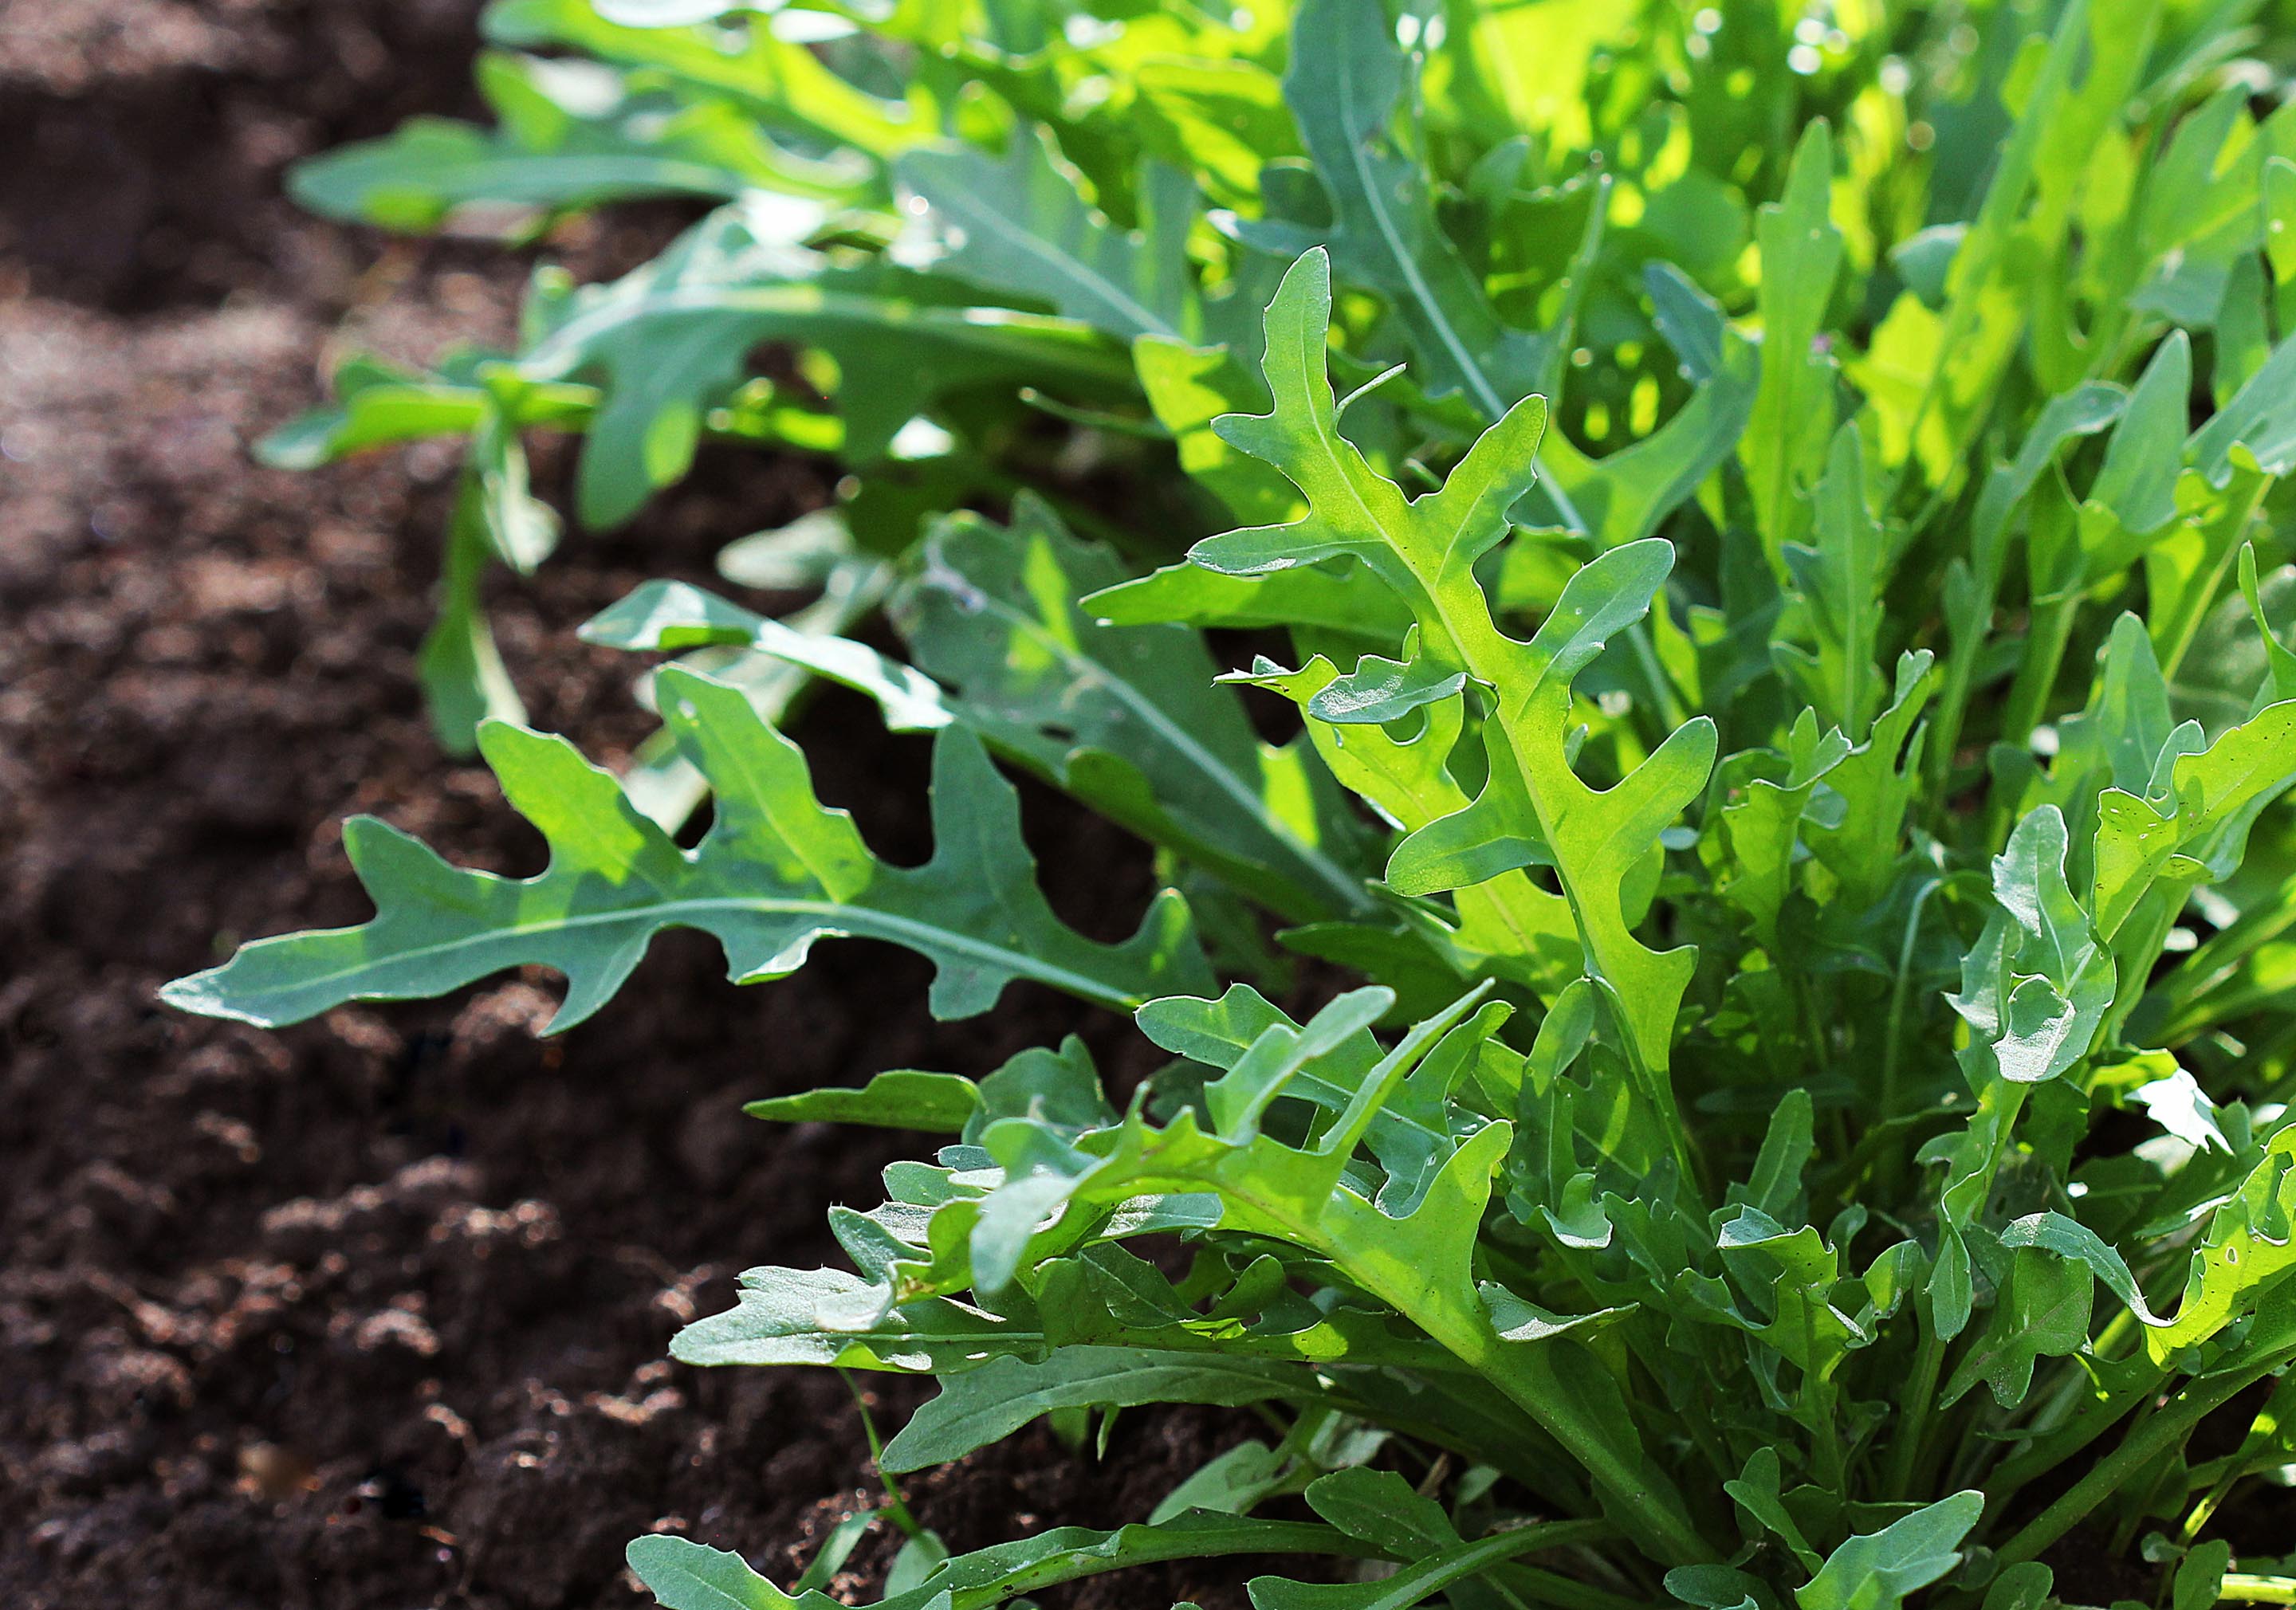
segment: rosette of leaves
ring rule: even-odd
[[[936,1013],[985,1011],[1018,978],[1123,1013],[1170,1061],[1119,1108],[1076,1040],[984,1070],[898,1070],[751,1110],[940,1133],[944,1146],[888,1172],[883,1205],[832,1210],[839,1266],[750,1271],[738,1301],[673,1344],[694,1365],[831,1367],[932,1376],[939,1390],[881,1451],[889,1477],[957,1459],[1046,1415],[1070,1431],[1154,1402],[1252,1409],[1251,1431],[1151,1512],[951,1553],[920,1533],[882,1600],[913,1610],[989,1606],[1140,1561],[1291,1555],[1298,1566],[1238,1584],[1256,1606],[2033,1607],[2058,1604],[2069,1540],[2145,1573],[2177,1607],[2296,1596],[2296,1575],[2259,1555],[2251,1495],[2296,1459],[2296,674],[2285,474],[2296,462],[2296,337],[2282,275],[2294,125],[2250,99],[2275,69],[2212,21],[2133,0],[2085,0],[2047,19],[1988,13],[1970,63],[1759,91],[1800,119],[1829,85],[1850,104],[1732,172],[1766,195],[1730,261],[1667,264],[1611,211],[1744,126],[1673,58],[1729,60],[1746,17],[1636,36],[1608,64],[1672,86],[1680,157],[1526,192],[1521,176],[1626,138],[1599,72],[1519,66],[1513,20],[1316,4],[1182,70],[1162,12],[984,40],[933,7],[817,43],[819,64],[882,27],[947,28],[903,118],[971,72],[1008,96],[1097,61],[1117,110],[890,152],[887,186],[962,172],[937,266],[815,264],[860,286],[1013,275],[1030,255],[978,213],[1050,217],[1100,298],[993,305],[1121,366],[1162,441],[1128,436],[1143,487],[1177,456],[1204,527],[1177,558],[1146,492],[1133,531],[1015,473],[988,511],[931,508],[879,574],[898,654],[680,584],[647,586],[589,625],[592,640],[678,658],[652,674],[668,743],[717,804],[690,849],[564,742],[495,721],[480,741],[553,859],[525,880],[462,871],[372,822],[348,834],[379,914],[357,928],[261,941],[169,991],[178,1006],[270,1024],[538,963],[570,980],[561,1027],[600,1009],[662,927],[711,931],[738,981],[780,978],[836,936],[904,944],[934,961]],[[761,664],[845,684],[934,745],[932,860],[892,867],[822,805],[752,677]],[[1037,894],[1005,769],[1035,776],[1152,845],[1164,887],[1123,944],[1086,942]],[[863,1515],[786,1590],[710,1540],[640,1539],[631,1567],[673,1609],[820,1606]],[[1157,257],[1155,183],[1118,159],[1130,142],[1194,163],[1193,191],[1227,210]],[[624,0],[581,47],[720,26],[727,61],[771,22]],[[613,380],[534,376],[576,423],[651,383],[642,332]],[[1888,110],[1919,103],[1934,155],[1897,172]],[[1563,7],[1557,38],[1622,39],[1629,23]],[[1155,145],[1182,104],[1227,109],[1175,151]],[[1065,429],[1112,434],[1111,416],[1043,389]],[[1551,275],[1495,222],[1542,218]],[[1283,700],[1297,735],[1269,740],[1244,700]],[[838,427],[894,420],[866,380]],[[1663,372],[1611,413],[1603,385]]]

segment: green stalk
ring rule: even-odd
[[[1973,685],[1975,670],[1988,635],[1998,600],[1999,577],[1978,576],[1975,584],[1981,589],[1980,600],[1970,613],[1976,624],[1966,643],[1949,642],[1944,681],[1931,720],[1931,736],[1926,756],[1932,830],[1941,830],[1949,806],[1949,788],[1954,761]]]
[[[1619,1503],[1619,1525],[1644,1534],[1660,1558],[1670,1565],[1710,1562],[1717,1557],[1669,1483],[1620,1459],[1602,1426],[1553,1373],[1540,1347],[1505,1344],[1488,1325],[1456,1311],[1423,1287],[1414,1291],[1378,1290],[1374,1291],[1454,1354],[1476,1369],[1536,1420],[1587,1469],[1597,1488]]]
[[[1402,1610],[1418,1604],[1450,1584],[1480,1573],[1517,1557],[1608,1532],[1606,1524],[1596,1522],[1572,1522],[1530,1525],[1501,1532],[1432,1555],[1382,1581],[1375,1596],[1357,1602],[1357,1610]],[[1590,1600],[1584,1593],[1550,1601],[1570,1605],[1602,1605],[1604,1610],[1618,1602],[1598,1593]],[[1560,1584],[1567,1579],[1553,1578]]]
[[[1490,1586],[1511,1598],[1552,1605],[1562,1610],[1650,1610],[1646,1600],[1631,1598],[1535,1567],[1511,1563],[1494,1573]]]
[[[1879,1099],[1879,1120],[1885,1124],[1898,1115],[1899,1104],[1899,1081],[1904,1052],[1904,1025],[1910,1001],[1912,961],[1924,908],[1943,880],[1933,877],[1923,883],[1913,899],[1900,943],[1885,1031]],[[1904,1148],[1893,1148],[1886,1156],[1885,1182],[1894,1190],[1901,1175],[1905,1160]]]
[[[1179,1559],[1212,1557],[1238,1551],[1227,1540],[1207,1540],[1185,1533],[1159,1533],[1143,1529],[1119,1556],[1058,1556],[983,1588],[955,1590],[948,1602],[957,1610],[981,1610],[1046,1588],[1143,1565]],[[1285,1552],[1375,1559],[1381,1555],[1377,1547],[1313,1522],[1259,1522],[1269,1531],[1253,1535],[1251,1552]],[[1529,1527],[1524,1531],[1546,1533],[1588,1523],[1559,1523],[1551,1527]],[[1553,1546],[1549,1541],[1535,1546]]]
[[[1992,1483],[1998,1491],[2012,1491],[2034,1480],[2075,1455],[2120,1421],[2158,1388],[2168,1374],[2167,1369],[2149,1370],[2136,1383],[2113,1392],[2046,1435],[2035,1441],[2024,1452],[1997,1467]]]
[[[2005,742],[2026,744],[2045,714],[2047,699],[2062,666],[2079,611],[2081,594],[2077,589],[2033,601],[2032,617],[2025,642],[2024,658],[2007,699],[2000,735]]]
[[[2197,1423],[2253,1384],[2285,1366],[2296,1350],[2284,1350],[2261,1365],[2219,1377],[2193,1381],[2087,1475],[1997,1551],[1997,1564],[2003,1567],[2032,1559],[2113,1494],[2140,1470],[2188,1436]],[[2013,1492],[2015,1488],[2005,1480],[1996,1485],[1996,1492]]]
[[[1946,1344],[1938,1336],[1926,1306],[1917,1311],[1921,1336],[1913,1375],[1903,1401],[1911,1403],[1910,1411],[1893,1444],[1884,1490],[1895,1499],[1911,1499],[1917,1459],[1934,1401]]]
[[[2275,476],[2256,474],[2253,494],[2225,526],[2210,527],[2216,551],[2209,560],[2206,583],[2194,587],[2180,601],[2172,628],[2165,642],[2157,644],[2161,675],[2172,684],[2205,617],[2224,585],[2234,562],[2243,535],[2255,520],[2276,480]]]

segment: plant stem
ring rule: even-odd
[[[1945,1345],[1938,1336],[1930,1313],[1925,1307],[1918,1314],[1921,1334],[1913,1375],[1904,1401],[1912,1407],[1894,1445],[1885,1490],[1896,1498],[1909,1499],[1917,1458],[1933,1402]]]
[[[2012,686],[2000,730],[2002,741],[2029,746],[2030,735],[2040,722],[2063,659],[2077,617],[2081,595],[2076,589],[2034,601],[2022,664]]]
[[[2147,1464],[2183,1441],[2202,1418],[2286,1363],[2291,1354],[2284,1352],[2262,1365],[2225,1376],[2195,1379],[2143,1426],[2132,1431],[2121,1444],[1999,1549],[1996,1559],[2003,1567],[2033,1558],[2117,1491]]]
[[[851,1370],[839,1367],[837,1373],[849,1389],[861,1419],[870,1453],[871,1467],[875,1470],[888,1500],[885,1512],[906,1536],[916,1539],[924,1530],[907,1507],[903,1495],[894,1479],[882,1468],[883,1444],[870,1412],[868,1399]]]
[[[1645,1601],[1631,1598],[1538,1568],[1510,1563],[1502,1572],[1495,1573],[1490,1585],[1511,1597],[1559,1606],[1565,1610],[1649,1610]]]
[[[1903,1057],[1902,1035],[1904,1020],[1909,1003],[1912,959],[1919,934],[1923,911],[1931,895],[1940,887],[1943,879],[1933,878],[1924,882],[1914,897],[1901,939],[1886,1027],[1880,1090],[1880,1117],[1884,1123],[1896,1116],[1898,1103],[1898,1077]],[[1890,1173],[1896,1173],[1897,1156],[1892,1155]]]
[[[1378,1585],[1384,1590],[1363,1604],[1363,1610],[1398,1610],[1418,1604],[1448,1584],[1479,1574],[1519,1555],[1557,1546],[1589,1533],[1588,1529],[1609,1530],[1603,1523],[1566,1522],[1531,1525],[1496,1533],[1458,1548],[1447,1549],[1405,1568]],[[1626,1602],[1595,1590],[1584,1590],[1566,1579],[1526,1572],[1518,1575],[1545,1580],[1518,1581],[1521,1587],[1557,1605],[1587,1606],[1589,1610],[1619,1610]]]
[[[2215,551],[2207,559],[2205,581],[2188,589],[2178,600],[2166,642],[2156,642],[2161,674],[2173,683],[2184,658],[2233,566],[2243,536],[2256,519],[2278,478],[2267,474],[2258,476],[2252,494],[2226,526],[2212,522],[2209,527]]]
[[[2036,1441],[2023,1452],[2003,1463],[1994,1473],[1993,1483],[2002,1491],[2013,1491],[2033,1480],[2084,1449],[2159,1388],[2167,1375],[2166,1370],[2148,1371],[2142,1379],[2092,1401],[2089,1408]]]

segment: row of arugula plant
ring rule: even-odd
[[[951,1558],[913,1520],[885,1606],[970,1610],[1142,1560],[1299,1554],[1308,1580],[1252,1578],[1260,1610],[1557,1606],[2043,1610],[2075,1529],[2174,1607],[2296,1599],[2296,1565],[2233,1557],[2216,1524],[2295,1469],[2296,849],[2296,655],[2284,645],[2296,429],[2296,120],[2262,0],[1960,4],[1313,0],[1230,12],[1170,0],[496,0],[480,74],[496,127],[424,120],[301,169],[308,204],[388,226],[544,233],[569,209],[663,193],[720,204],[646,267],[598,286],[538,271],[515,352],[460,352],[424,374],[359,359],[268,454],[306,463],[419,435],[468,438],[426,676],[441,738],[480,748],[552,856],[530,879],[461,870],[371,819],[346,830],[378,916],[360,928],[264,940],[168,992],[179,1007],[270,1026],[537,964],[565,975],[564,1029],[603,1006],[665,926],[715,934],[739,983],[784,977],[824,936],[889,940],[931,959],[937,1017],[987,1012],[1018,978],[1126,1014],[1172,1060],[1119,1110],[1073,1038],[976,1079],[906,1069],[750,1110],[945,1133],[934,1157],[890,1167],[882,1206],[829,1214],[851,1268],[752,1270],[736,1304],[676,1338],[680,1359],[931,1374],[939,1391],[881,1451],[889,1475],[956,1459],[1046,1414],[1073,1434],[1152,1402],[1251,1406],[1268,1426],[1112,1532],[1064,1528]],[[730,580],[819,593],[778,621],[687,584],[651,584],[586,626],[590,640],[673,656],[650,680],[663,730],[623,778],[522,725],[479,603],[488,568],[540,563],[559,527],[529,488],[522,434],[579,431],[578,519],[624,521],[715,439],[834,455],[849,470],[835,509],[726,550]],[[775,723],[812,677],[871,695],[892,731],[931,733],[935,854],[922,868],[878,860]],[[1152,844],[1166,887],[1125,944],[1086,940],[1045,903],[1001,765],[1039,777]],[[820,1605],[866,1513],[785,1594],[731,1555],[670,1535],[633,1543],[633,1569],[674,1610]],[[1259,736],[1242,689],[1297,707],[1290,742]],[[843,635],[883,605],[906,662]],[[1210,628],[1289,650],[1224,669]]]

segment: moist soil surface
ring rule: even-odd
[[[742,1266],[833,1261],[824,1207],[878,1200],[877,1170],[922,1140],[745,1120],[741,1102],[907,1065],[983,1073],[1013,1050],[1079,1031],[1121,1071],[1137,1055],[1120,1023],[1017,986],[992,1017],[937,1026],[923,1012],[923,965],[878,946],[835,943],[786,984],[735,990],[708,940],[672,935],[609,1009],[565,1039],[539,1040],[554,982],[511,977],[431,1005],[349,1009],[280,1034],[176,1016],[153,993],[244,937],[367,914],[340,846],[342,818],[372,811],[466,862],[525,874],[543,859],[481,767],[443,753],[426,728],[414,674],[455,464],[451,450],[395,451],[305,476],[258,468],[250,443],[319,398],[325,368],[349,346],[421,362],[452,340],[507,340],[529,258],[486,242],[397,241],[302,217],[279,194],[285,162],[422,111],[467,114],[473,0],[0,0],[0,148],[30,157],[0,165],[0,1602],[30,1610],[135,1601],[184,1610],[640,1605],[620,1549],[650,1529],[732,1548],[786,1582],[841,1516],[880,1500],[855,1400],[829,1371],[693,1371],[663,1358],[679,1323],[726,1304]],[[717,547],[824,501],[824,466],[727,455],[619,534],[571,536],[559,560],[494,598],[496,630],[535,721],[614,764],[647,731],[628,659],[578,645],[573,627],[650,576],[709,580]],[[1070,1454],[1040,1427],[908,1486],[918,1516],[961,1549],[1060,1524],[1136,1520],[1196,1464],[1248,1433],[1234,1417],[1133,1413],[1102,1458]],[[824,695],[798,723],[822,787],[895,860],[927,853],[922,746],[889,739],[859,705]],[[1090,932],[1126,930],[1149,891],[1145,855],[1114,832],[1033,793],[1025,812],[1055,905]],[[590,278],[641,261],[677,218],[570,224],[544,249]],[[1174,1569],[1070,1590],[1070,1606],[1241,1604],[1241,1594]],[[881,1576],[898,1539],[881,1522],[835,1586],[851,1598]],[[920,1394],[896,1381],[878,1405],[891,1424]],[[562,486],[565,454],[544,446],[537,475]]]

